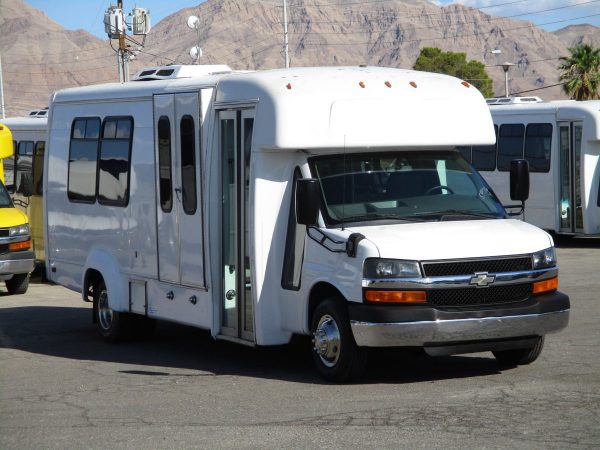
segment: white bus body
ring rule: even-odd
[[[532,362],[540,352],[544,335],[566,327],[569,313],[569,297],[556,291],[558,273],[550,235],[524,222],[509,219],[479,175],[457,154],[457,145],[490,145],[495,139],[490,115],[482,95],[468,83],[443,75],[384,68],[309,68],[226,74],[223,68],[200,67],[188,78],[167,79],[183,71],[166,67],[141,72],[156,80],[70,89],[55,93],[50,110],[49,148],[46,160],[45,198],[48,276],[51,280],[81,292],[85,300],[93,293],[95,319],[104,338],[116,340],[141,319],[164,319],[208,329],[214,337],[255,345],[287,344],[293,334],[313,335],[313,357],[322,376],[339,381],[359,374],[367,346],[424,346],[431,355],[490,350],[502,361],[514,364]],[[299,217],[319,203],[321,212],[313,222]],[[309,190],[318,184],[320,194]]]
[[[505,161],[514,158],[530,159],[531,194],[526,206],[524,219],[528,222],[547,230],[566,235],[600,235],[600,101],[558,101],[544,102],[534,96],[531,101],[513,101],[489,104],[498,135],[497,145],[489,147],[487,156],[479,158],[477,154],[473,154],[473,163],[503,202],[509,203],[508,193],[509,175]],[[486,148],[478,148],[480,156],[485,155]],[[494,168],[489,164],[495,157]]]

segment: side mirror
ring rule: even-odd
[[[296,183],[296,217],[299,224],[310,226],[316,224],[320,207],[320,187],[317,179],[298,179]]]
[[[512,200],[524,202],[528,199],[530,187],[529,168],[528,160],[520,159],[512,160],[510,166],[510,196]]]

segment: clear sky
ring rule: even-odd
[[[521,20],[528,20],[549,31],[565,27],[572,24],[587,23],[600,27],[600,0],[442,0],[430,0],[431,2],[442,6],[454,3],[460,3],[477,8],[488,14],[498,16],[506,16]],[[105,40],[103,21],[103,13],[111,3],[116,5],[116,0],[24,0],[29,4],[41,10],[58,23],[68,29],[75,29],[82,28]],[[158,23],[163,18],[184,8],[197,6],[205,0],[123,0],[125,11],[130,11],[136,5],[150,10],[153,25]],[[310,3],[322,4],[343,3],[339,0],[309,0]],[[370,3],[381,3],[386,0],[363,0],[355,3],[365,4]],[[287,0],[288,4],[292,5],[297,0]],[[279,0],[263,0],[276,4]],[[345,1],[352,4],[352,0]]]

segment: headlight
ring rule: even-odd
[[[366,259],[364,267],[364,277],[368,279],[391,278],[412,278],[421,277],[421,273],[418,262],[412,261],[372,258],[374,259]]]
[[[10,237],[19,236],[29,235],[30,233],[29,225],[27,224],[22,224],[24,225],[14,226],[16,227],[11,227],[9,231],[9,235]]]
[[[537,252],[532,255],[533,261],[533,269],[539,269],[556,266],[557,262],[556,254],[553,246],[544,250]]]

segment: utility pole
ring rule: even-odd
[[[285,68],[289,68],[290,66],[289,53],[288,30],[287,6],[287,1],[283,0],[283,5],[284,27],[284,50],[285,64]]]
[[[4,97],[3,80],[3,76],[1,58],[1,54],[0,56],[0,107],[2,111],[1,116],[2,119],[5,119],[5,104]]]
[[[123,10],[123,0],[117,0],[117,6],[110,6],[106,12],[104,17],[105,31],[108,35],[109,39],[118,39],[118,48],[116,49],[119,79],[121,83],[129,81],[129,60],[135,58],[136,54],[143,48],[146,36],[150,30],[150,14],[146,9],[135,7],[128,17],[132,17],[132,29],[134,35],[143,35],[144,41],[140,44],[130,39],[140,47],[131,51],[126,44],[126,31],[129,26],[126,22]]]

